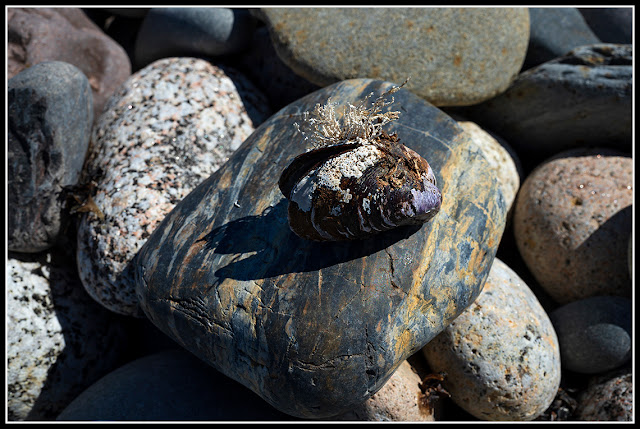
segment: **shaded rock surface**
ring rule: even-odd
[[[106,101],[121,83],[125,81],[131,73],[131,63],[124,49],[109,37],[78,8],[7,8],[8,48],[7,70],[9,79],[28,67],[46,61],[63,61],[74,65],[88,77],[93,94],[93,111],[95,119],[99,116]]]
[[[482,420],[509,421],[533,420],[549,406],[555,397],[560,381],[560,357],[558,341],[552,323],[533,293],[517,274],[498,259],[494,259],[493,265],[482,291],[476,300],[440,334],[422,349],[430,366],[434,371],[447,373],[443,384],[457,404],[471,414]]]
[[[578,8],[586,21],[594,33],[600,38],[602,42],[608,43],[631,44],[633,31],[633,9],[630,7],[621,7],[619,8]]]
[[[529,68],[565,55],[575,48],[585,45],[599,44],[601,41],[593,32],[577,8],[553,8],[529,8],[530,24],[530,34],[529,43],[523,69]]]
[[[298,74],[321,87],[349,78],[377,78],[401,84],[409,75],[412,80],[411,91],[438,106],[458,106],[479,103],[504,91],[515,78],[524,61],[529,34],[529,18],[527,8],[262,8],[259,13],[267,25],[278,55]]]
[[[631,358],[632,346],[632,303],[628,298],[609,296],[597,296],[573,302],[559,308],[552,312],[550,316],[558,336],[561,352],[563,366],[570,371],[590,374],[603,372],[614,369],[624,364]]]
[[[578,48],[563,56],[521,73],[506,92],[486,102],[466,108],[460,112],[483,127],[496,133],[506,139],[529,165],[533,165],[556,153],[573,148],[590,145],[604,146],[631,152],[632,45],[597,44]]]
[[[607,374],[595,377],[591,380],[587,389],[580,397],[576,413],[578,420],[587,421],[633,421],[633,376],[631,368],[627,368]]]
[[[223,70],[203,60],[185,57],[159,60],[133,75],[110,100],[93,131],[93,147],[87,163],[84,181],[97,183],[91,199],[98,210],[83,215],[78,231],[78,266],[83,284],[91,296],[107,308],[120,314],[140,316],[130,264],[135,254],[166,213],[203,180],[220,167],[254,129],[254,125],[265,119],[268,111],[264,97],[246,78],[230,69]]]
[[[563,304],[583,298],[599,295],[631,296],[632,286],[627,265],[628,237],[631,230],[633,193],[632,159],[615,150],[595,149],[579,149],[563,152],[541,164],[526,178],[517,197],[513,221],[516,243],[520,253],[528,268],[538,282],[556,302]]]
[[[151,8],[146,14],[138,32],[135,47],[135,65],[139,68],[159,59],[175,56],[220,56],[239,52],[248,48],[255,25],[255,20],[246,9],[238,9],[213,7],[192,7],[186,8],[172,7],[170,8]]]
[[[7,154],[8,176],[8,250],[22,252],[37,252],[47,249],[55,244],[65,223],[62,189],[66,186],[75,185],[81,173],[89,142],[93,117],[93,101],[89,83],[85,75],[73,65],[58,61],[38,63],[8,80],[8,149]]]
[[[185,350],[168,350],[144,357],[131,362],[104,376],[75,398],[57,417],[57,421],[207,421],[291,421],[292,417],[279,412],[245,387],[223,375]]]
[[[334,416],[362,402],[379,390],[403,361],[429,341],[475,299],[487,275],[505,224],[506,203],[484,154],[448,116],[404,89],[395,94],[396,106],[405,113],[388,130],[397,132],[402,142],[429,159],[444,197],[440,214],[420,228],[402,228],[359,242],[318,243],[297,238],[287,224],[287,202],[277,186],[278,177],[292,159],[310,148],[293,126],[303,112],[327,101],[352,102],[373,92],[380,94],[391,85],[377,81],[356,79],[332,85],[287,106],[258,128],[224,166],[187,195],[157,227],[138,254],[135,264],[137,294],[144,312],[155,325],[199,357],[251,389],[280,410],[292,415],[313,418]]]

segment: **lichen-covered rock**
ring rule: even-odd
[[[633,197],[633,159],[617,151],[595,149],[577,149],[561,153],[538,166],[525,180],[517,197],[513,221],[516,244],[523,259],[536,280],[557,303],[565,303],[596,295],[617,295],[630,297],[632,289],[627,262],[627,239],[631,231],[631,216]]]
[[[33,254],[10,254],[7,263],[7,315],[6,319],[7,349],[7,407],[9,420],[52,420],[83,390],[100,377],[114,368],[123,352],[122,344],[126,342],[122,327],[112,314],[94,302],[83,289],[78,277],[72,254],[67,254],[63,249],[55,248],[48,252]]]
[[[510,420],[522,421],[533,420],[552,403],[560,383],[560,357],[558,341],[551,321],[533,293],[517,274],[496,257],[481,294],[473,303],[441,333],[422,349],[432,370],[446,373],[443,385],[457,404],[471,414],[480,419],[501,421]]]
[[[612,296],[597,296],[569,303],[553,311],[550,315],[551,320],[557,333],[560,346],[563,367],[571,371],[590,374],[599,373],[614,369],[624,364],[631,358],[632,348],[632,302],[627,298]]]
[[[8,149],[7,153],[8,169],[8,250],[20,252],[39,252],[49,248],[55,244],[65,223],[62,192],[64,187],[76,184],[81,173],[88,147],[93,119],[93,99],[87,77],[73,65],[58,61],[52,61],[37,64],[8,80]]]
[[[375,78],[400,83],[411,75],[412,83],[410,90],[437,106],[459,106],[479,103],[504,91],[515,78],[521,68],[526,52],[529,34],[529,18],[527,8],[262,8],[260,12],[268,27],[278,55],[297,73],[321,87],[349,78]]]
[[[224,163],[233,152],[267,115],[266,99],[246,78],[229,69],[224,70],[203,60],[192,58],[171,58],[156,61],[133,75],[110,100],[93,130],[93,145],[88,158],[84,179],[95,183],[92,200],[97,210],[83,215],[78,230],[78,267],[83,284],[91,296],[110,310],[127,315],[140,316],[129,264],[150,233],[176,203]]]
[[[293,158],[312,147],[292,125],[319,102],[352,103],[374,92],[379,95],[392,86],[387,82],[357,79],[341,82],[311,94],[286,107],[262,124],[220,169],[185,197],[153,232],[135,259],[136,288],[143,311],[156,326],[208,363],[256,392],[278,409],[292,415],[311,418],[333,417],[368,399],[381,388],[401,362],[421,348],[475,299],[488,273],[505,225],[506,203],[485,155],[448,116],[403,88],[395,94],[394,108],[403,112],[387,131],[397,132],[401,142],[429,160],[444,198],[439,214],[421,227],[407,227],[382,233],[373,239],[354,242],[321,243],[300,239],[288,228],[287,201],[278,188],[278,177]]]

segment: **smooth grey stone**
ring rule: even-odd
[[[144,19],[137,36],[135,48],[135,63],[138,68],[142,67],[158,59],[175,56],[218,56],[236,53],[247,49],[251,40],[255,26],[255,20],[246,9],[217,8],[205,7],[207,8],[153,8],[149,10]]]
[[[168,350],[135,360],[117,369],[96,382],[74,399],[58,416],[57,421],[76,421],[80,420],[97,421],[216,421],[250,421],[263,420],[267,421],[292,420],[290,416],[280,413],[248,389],[217,371],[185,350]]]
[[[633,9],[629,7],[626,8],[579,8],[579,10],[594,33],[599,37],[602,42],[609,43],[632,44]]]
[[[55,244],[64,221],[61,191],[65,186],[75,185],[79,177],[88,148],[93,117],[93,98],[88,79],[78,68],[65,62],[54,61],[37,64],[19,73],[8,81],[8,247],[10,251],[25,252],[38,252],[47,249]]]
[[[632,45],[596,44],[575,49],[563,57],[547,62],[520,74],[506,92],[486,102],[463,109],[460,113],[470,118],[485,128],[498,134],[510,142],[522,160],[534,165],[548,157],[564,150],[585,146],[594,145],[631,152],[632,112]]]
[[[573,49],[580,46],[600,43],[601,41],[591,30],[580,13],[576,8],[529,8],[530,24],[530,39],[523,69],[527,69],[566,54]]]
[[[556,331],[560,345],[562,363],[564,368],[576,372],[590,374],[599,373],[616,368],[624,364],[631,358],[632,346],[632,303],[628,298],[613,296],[598,296],[570,303],[553,311],[550,316]]]

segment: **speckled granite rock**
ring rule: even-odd
[[[577,420],[588,421],[633,421],[633,377],[631,367],[626,369],[595,377],[591,380],[587,389],[580,397],[576,413]]]
[[[143,67],[158,59],[176,56],[217,56],[237,53],[247,49],[251,40],[255,25],[255,20],[246,9],[237,9],[214,7],[191,7],[187,8],[171,7],[169,8],[151,8],[146,14],[138,32],[135,49],[135,59],[136,67]]]
[[[496,258],[481,293],[473,303],[441,333],[422,349],[433,371],[447,373],[443,384],[455,402],[469,413],[482,420],[511,421],[532,420],[546,409],[553,401],[560,382],[560,358],[558,341],[551,321],[535,296],[519,276],[501,261]]]
[[[131,73],[131,66],[129,58],[123,48],[111,39],[78,8],[7,8],[8,46],[7,70],[9,79],[28,67],[46,61],[62,61],[72,64],[81,70],[88,77],[93,93],[93,111],[95,119],[99,116],[106,101],[121,83],[125,81]]]
[[[243,421],[280,421],[293,420],[290,416],[279,412],[243,386],[225,376],[191,354],[184,350],[169,350],[150,355],[128,363],[103,377],[75,398],[58,416],[57,421],[76,421],[80,420],[97,421]]]
[[[633,9],[630,7],[620,7],[618,8],[579,8],[579,10],[594,33],[600,38],[602,42],[609,43],[631,44],[633,41]]]
[[[123,314],[140,316],[133,280],[128,265],[151,232],[176,203],[225,162],[229,156],[267,115],[265,98],[244,77],[228,69],[224,71],[203,60],[191,58],[171,58],[157,61],[132,76],[110,100],[93,131],[93,149],[88,160],[85,180],[97,183],[93,200],[101,213],[88,213],[83,217],[78,230],[78,265],[83,284],[92,297],[111,310]]]
[[[588,145],[604,146],[631,152],[632,110],[632,45],[598,44],[577,48],[564,56],[540,65],[520,74],[506,92],[490,100],[464,109],[460,113],[487,129],[497,133],[508,141],[518,153],[523,161],[528,160],[530,164],[536,164],[548,157],[561,151]]]
[[[79,281],[72,255],[66,255],[64,249],[54,248],[49,252],[34,254],[10,254],[7,263],[6,343],[7,361],[7,408],[9,420],[52,420],[80,392],[117,365],[117,360],[122,352],[124,332],[109,312],[98,305],[87,295]]]
[[[631,230],[631,216],[633,196],[632,159],[617,152],[604,149],[578,149],[562,153],[542,164],[526,178],[517,197],[513,221],[516,242],[522,258],[537,281],[556,302],[565,303],[596,295],[617,295],[630,297],[632,289],[627,264],[627,239]]]
[[[471,105],[493,97],[506,89],[520,71],[526,52],[529,34],[529,18],[527,8],[404,8],[262,8],[260,12],[268,27],[278,55],[297,73],[317,85],[324,86],[344,79],[357,78],[374,78],[387,80],[399,84],[411,75],[411,91],[438,106]]]
[[[252,134],[225,165],[183,199],[150,236],[135,260],[136,288],[144,312],[154,324],[193,353],[262,396],[275,407],[291,415],[312,418],[331,417],[346,411],[377,393],[400,363],[434,337],[476,297],[488,271],[504,228],[506,205],[485,155],[449,117],[403,88],[396,94],[394,107],[404,113],[388,127],[389,132],[397,131],[402,142],[427,157],[444,197],[440,213],[421,228],[400,228],[364,241],[321,243],[300,239],[288,228],[287,201],[276,184],[281,173],[293,158],[312,147],[293,127],[301,113],[330,98],[337,103],[354,102],[373,92],[379,95],[392,84],[356,78],[317,91],[279,111]]]
[[[420,399],[422,393],[420,387],[421,379],[408,362],[404,361],[380,390],[363,403],[354,407],[354,409],[329,419],[335,421],[376,421],[383,422],[404,421],[435,421],[433,410],[424,406]]]
[[[631,358],[632,348],[632,302],[627,298],[611,296],[597,296],[573,302],[554,310],[550,315],[551,320],[557,333],[560,346],[563,367],[574,372],[593,374],[603,372],[614,369],[624,364]]]
[[[548,7],[538,8],[530,7],[529,11],[530,21],[530,34],[529,43],[523,69],[527,69],[566,54],[573,49],[580,46],[601,43],[600,39],[594,34],[577,8],[568,8]]]
[[[87,77],[78,69],[68,63],[54,61],[37,64],[8,80],[8,149],[7,154],[8,176],[8,250],[22,252],[37,252],[45,250],[54,245],[65,222],[61,194],[63,187],[76,184],[81,172],[88,146],[93,118],[93,100]]]

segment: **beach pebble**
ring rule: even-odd
[[[293,420],[290,416],[280,413],[245,387],[225,376],[183,349],[164,351],[137,359],[122,366],[97,381],[76,397],[57,417],[58,421],[229,421],[282,421]]]
[[[141,68],[158,59],[176,56],[221,56],[240,52],[247,49],[252,38],[255,25],[255,20],[247,9],[238,9],[213,7],[191,7],[187,8],[171,7],[169,8],[151,8],[146,14],[138,32],[135,48],[135,63],[137,68]]]
[[[151,232],[177,202],[222,165],[253,131],[255,126],[267,117],[266,99],[246,78],[229,69],[224,70],[203,60],[191,58],[171,58],[157,61],[133,75],[110,100],[93,131],[93,147],[88,158],[85,181],[97,183],[92,198],[97,210],[83,215],[78,231],[78,267],[83,284],[91,296],[107,308],[120,314],[140,316],[129,264]]]
[[[444,197],[440,213],[420,227],[394,229],[366,241],[323,243],[301,239],[292,232],[287,221],[288,201],[278,188],[278,178],[294,157],[309,150],[313,143],[302,138],[294,125],[302,112],[313,110],[317,103],[353,103],[373,93],[375,97],[392,88],[392,83],[365,79],[352,79],[323,88],[287,106],[260,126],[219,170],[179,202],[147,240],[135,259],[136,291],[145,314],[163,332],[225,374],[253,390],[279,410],[301,418],[334,417],[367,400],[384,385],[401,363],[436,335],[475,299],[492,263],[505,223],[506,205],[497,180],[484,153],[451,118],[404,88],[393,94],[396,109],[404,112],[386,130],[397,133],[402,142],[428,158]]]
[[[591,374],[604,372],[618,367],[624,364],[631,358],[632,346],[632,303],[628,298],[609,296],[596,296],[567,304],[553,311],[550,316],[558,337],[560,348],[563,368],[576,372]]]
[[[93,98],[87,77],[73,65],[58,61],[38,63],[8,80],[8,149],[7,154],[8,176],[8,250],[20,252],[39,252],[47,249],[55,244],[66,220],[63,211],[63,199],[61,192],[65,186],[75,185],[81,173],[89,142],[93,117]]]
[[[586,421],[633,421],[633,377],[631,368],[615,371],[609,374],[595,377],[591,380],[587,389],[580,396],[576,413],[577,420]]]
[[[597,295],[617,295],[631,297],[632,287],[627,265],[628,239],[631,228],[631,216],[633,197],[633,159],[617,152],[601,149],[578,149],[562,153],[540,165],[525,180],[520,190],[515,205],[514,220],[514,233],[518,249],[527,266],[538,282],[555,301],[562,304]]]
[[[560,358],[558,341],[551,321],[535,296],[519,276],[499,259],[495,259],[481,293],[475,301],[439,335],[422,349],[431,369],[436,372],[446,373],[443,385],[455,403],[472,415],[482,420],[517,421],[533,420],[552,403],[560,383]]]
[[[108,98],[131,74],[131,63],[124,49],[109,37],[78,8],[7,8],[8,44],[7,70],[9,78],[34,65],[46,61],[62,61],[72,64],[82,71],[88,79],[93,93],[93,109],[94,119],[99,116]]]
[[[404,422],[415,421],[435,421],[433,409],[425,407],[421,400],[422,393],[420,388],[421,378],[406,360],[399,367],[381,389],[372,396],[365,402],[356,406],[351,410],[347,412],[329,419],[337,421],[368,421],[389,422],[400,421]]]
[[[10,254],[7,263],[6,319],[7,387],[7,408],[9,420],[52,420],[85,388],[116,366],[119,358],[123,351],[121,346],[125,340],[125,334],[118,322],[112,318],[112,314],[95,303],[82,288],[73,259],[64,249],[55,248],[48,252],[33,254]]]
[[[631,106],[632,94],[632,45],[598,44],[577,48],[563,56],[523,72],[504,93],[488,101],[464,109],[460,113],[481,126],[498,134],[509,142],[527,165],[534,166],[550,156],[572,148],[594,145],[631,152],[632,110]]]
[[[503,92],[516,77],[524,61],[529,35],[529,16],[526,8],[261,8],[260,13],[267,26],[278,55],[297,73],[313,83],[324,86],[350,78],[372,78],[385,80],[400,84],[411,76],[409,90],[438,106],[455,106],[476,104]]]
[[[577,8],[539,8],[529,7],[530,23],[530,34],[529,43],[523,69],[527,69],[566,54],[573,49],[580,46],[600,43],[601,41],[593,32]]]
[[[600,38],[602,42],[609,43],[631,44],[633,40],[632,36],[633,20],[633,9],[630,7],[621,7],[619,8],[579,8],[579,10],[594,33]]]

